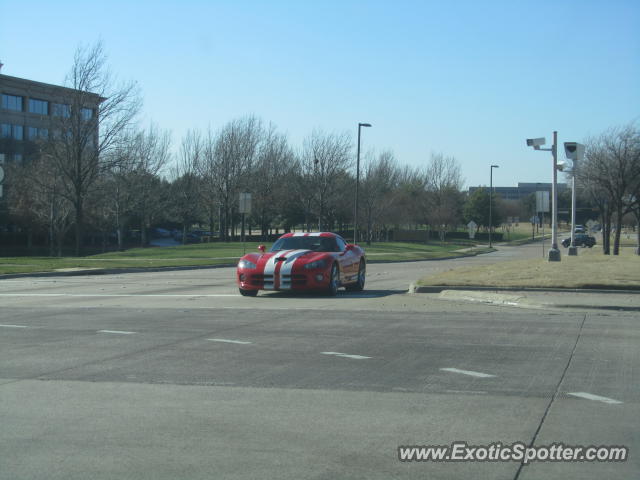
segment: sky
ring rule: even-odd
[[[62,84],[78,47],[102,40],[111,71],[120,79],[137,81],[144,99],[141,126],[152,123],[171,132],[176,152],[188,129],[216,130],[229,121],[252,114],[278,127],[297,149],[315,128],[328,132],[351,132],[355,145],[358,121],[374,125],[362,131],[362,150],[367,156],[391,149],[401,164],[424,167],[433,153],[455,157],[461,167],[465,186],[488,185],[491,164],[500,165],[494,172],[494,185],[513,186],[520,182],[551,182],[552,166],[550,152],[536,152],[526,146],[525,138],[546,136],[548,147],[556,129],[560,141],[583,141],[614,127],[640,121],[640,0],[524,1],[295,0],[125,1],[46,1],[12,2],[0,0],[0,58],[3,74],[54,84]]]

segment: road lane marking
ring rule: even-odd
[[[596,395],[585,392],[571,392],[567,394],[569,395],[594,401],[598,401],[609,404],[621,404],[624,402],[613,399],[606,397]]]
[[[98,333],[102,333],[119,334],[127,335],[131,334],[135,334],[137,332],[125,331],[107,330],[99,330]]]
[[[17,325],[6,324],[2,324],[0,327],[11,328],[30,328],[29,326]]]
[[[11,293],[9,294],[0,294],[3,297],[239,297],[239,294],[92,294],[94,293],[86,294],[54,293]]]
[[[360,360],[361,359],[369,359],[373,357],[358,355],[347,354],[338,352],[321,352],[321,354],[328,355],[330,355],[345,358],[356,359]]]
[[[479,372],[464,370],[459,369],[455,368],[442,368],[439,370],[449,372],[462,374],[480,378],[485,378],[496,377],[494,376],[496,375]]]
[[[239,344],[245,345],[248,344],[252,344],[252,342],[246,341],[234,340],[228,339],[224,339],[214,338],[212,339],[207,339],[210,341],[226,343]]]

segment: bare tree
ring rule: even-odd
[[[221,238],[227,241],[230,229],[233,238],[235,229],[234,215],[241,186],[248,184],[247,175],[256,160],[257,150],[263,134],[262,122],[255,117],[251,116],[228,122],[217,134],[213,154],[216,175],[214,180],[217,186],[218,196],[222,208]]]
[[[425,200],[426,216],[432,226],[439,230],[441,242],[445,239],[446,232],[457,225],[461,217],[463,200],[461,192],[462,180],[460,166],[454,157],[446,157],[442,154],[432,154],[426,173],[426,194],[423,196]]]
[[[364,168],[362,181],[360,187],[360,194],[367,224],[367,244],[370,245],[374,235],[374,230],[381,225],[392,205],[392,194],[397,185],[399,173],[398,168],[393,152],[388,150],[382,152],[373,160],[367,163]]]
[[[320,130],[314,130],[310,136],[305,139],[301,159],[301,173],[306,180],[305,185],[307,189],[305,199],[311,210],[317,217],[319,230],[324,230],[329,205],[336,191],[338,177],[346,173],[353,163],[351,156],[351,137],[347,132],[340,134],[335,133],[326,134]]]
[[[11,213],[27,219],[31,228],[38,225],[46,226],[48,232],[49,256],[62,256],[62,249],[65,236],[72,224],[72,205],[62,193],[63,189],[63,180],[58,172],[46,159],[35,157],[32,161],[23,165],[11,165],[12,188],[9,189]]]
[[[91,47],[81,47],[76,50],[73,65],[64,84],[70,88],[67,100],[71,104],[54,104],[51,118],[50,139],[45,146],[45,156],[59,174],[62,180],[61,192],[73,206],[75,226],[75,246],[76,256],[81,254],[83,235],[85,200],[100,175],[111,167],[110,161],[118,157],[107,155],[120,141],[124,132],[129,128],[140,109],[141,103],[135,83],[118,84],[106,68],[106,56],[102,45],[100,41]]]
[[[603,247],[605,255],[609,253],[609,241],[612,223],[616,225],[614,240],[613,255],[619,255],[622,220],[625,214],[630,213],[634,202],[629,200],[634,194],[640,179],[640,130],[632,124],[624,127],[611,129],[595,139],[588,140],[584,164],[579,165],[577,171],[578,178],[582,185],[588,189],[600,208],[603,219]]]
[[[211,233],[213,234],[214,230],[214,219],[217,215],[221,225],[222,208],[219,200],[218,183],[219,181],[218,176],[216,152],[216,139],[210,128],[203,140],[203,151],[196,165],[197,172],[201,180],[201,187],[200,191],[202,203]]]
[[[203,149],[203,142],[200,133],[196,131],[189,131],[183,139],[179,158],[172,170],[173,183],[172,184],[172,202],[175,215],[182,225],[182,244],[186,243],[187,228],[199,218],[199,208],[198,201],[200,197],[200,179],[197,173],[197,165],[202,161]]]
[[[288,144],[286,136],[277,132],[274,126],[270,125],[264,133],[258,149],[257,160],[249,175],[249,185],[253,195],[252,217],[258,221],[263,239],[265,240],[272,223],[277,216],[283,204],[289,200],[287,186],[294,173],[294,155]]]

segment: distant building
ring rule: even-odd
[[[494,186],[493,189],[494,193],[498,195],[505,200],[519,200],[528,196],[537,191],[547,191],[551,192],[552,187],[552,183],[525,183],[519,182],[517,187],[502,187]],[[567,184],[563,183],[558,183],[557,185],[559,194],[568,188]],[[477,190],[481,188],[489,188],[488,186],[469,187],[469,194],[473,194]]]
[[[103,99],[98,95],[63,87],[0,74],[0,154],[4,154],[4,160],[8,162],[15,161],[19,162],[24,160],[34,153],[36,143],[61,133],[55,131],[56,117],[69,118],[72,114],[72,109],[81,97],[81,106],[78,107],[80,116],[86,120],[93,119],[98,113],[98,106]],[[98,132],[97,128],[98,122],[92,122],[96,127],[95,135],[97,143]]]
[[[100,103],[105,99],[96,94],[11,76],[0,74],[0,234],[6,227],[8,210],[7,193],[11,186],[11,179],[6,173],[8,164],[26,162],[40,155],[44,142],[61,140],[71,138],[72,132],[80,130],[78,121],[83,122],[83,137],[88,140],[87,145],[97,147],[99,139],[98,118]]]

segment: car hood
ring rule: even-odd
[[[282,261],[300,261],[304,263],[308,263],[322,259],[330,256],[330,252],[317,252],[310,250],[283,250],[275,252],[267,252],[263,254],[257,253],[248,254],[241,258],[251,261],[251,262],[256,264],[258,269],[262,270],[268,262],[280,261],[277,259],[285,259]]]

